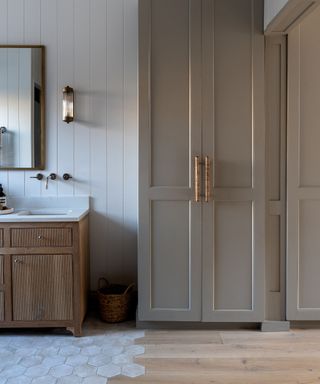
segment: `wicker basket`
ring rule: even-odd
[[[110,284],[105,278],[100,278],[98,284],[98,292],[99,310],[101,319],[106,322],[111,323],[116,323],[121,322],[126,320],[129,312],[131,308],[132,296],[132,291],[134,287],[134,283],[127,286],[115,284]],[[103,282],[104,286],[101,286]]]

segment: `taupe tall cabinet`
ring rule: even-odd
[[[259,0],[140,0],[139,11],[139,78],[140,84],[139,105],[140,138],[139,143],[139,169],[140,173],[139,194],[139,321],[153,321],[260,322],[264,317],[265,186],[264,78],[263,2]],[[201,161],[198,174],[195,165],[196,156]],[[196,202],[197,188],[200,184],[201,198]],[[205,157],[210,168],[205,169]],[[208,200],[203,196],[207,192]]]
[[[288,125],[287,202],[287,320],[320,320],[320,277],[320,259],[319,255],[320,243],[320,153],[319,149],[320,133],[319,125],[320,111],[319,107],[320,91],[319,67],[320,63],[319,44],[319,34],[320,8],[317,8],[312,14],[288,34]]]

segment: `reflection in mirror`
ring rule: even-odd
[[[0,46],[0,168],[5,168],[22,169],[20,168],[41,169],[44,165],[43,153],[44,133],[44,88],[43,55],[44,48],[39,46],[27,47]]]

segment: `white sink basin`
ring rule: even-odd
[[[22,216],[63,216],[70,215],[72,212],[72,210],[58,210],[50,209],[48,210],[25,210],[18,212],[17,211],[17,215]]]
[[[42,222],[78,222],[89,213],[89,196],[71,196],[69,197],[46,197],[24,198],[12,198],[8,197],[8,207],[14,207],[14,212],[10,214],[0,215],[0,222],[6,222],[10,223],[19,222],[35,223]]]

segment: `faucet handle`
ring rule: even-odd
[[[42,175],[44,174],[39,173],[35,176],[31,176],[30,178],[34,178],[40,181],[42,180],[44,176]]]
[[[72,176],[70,174],[66,173],[64,174],[63,175],[63,179],[67,181],[68,180],[72,178]]]
[[[52,180],[56,180],[57,176],[55,173],[51,173],[48,177],[49,178]]]

